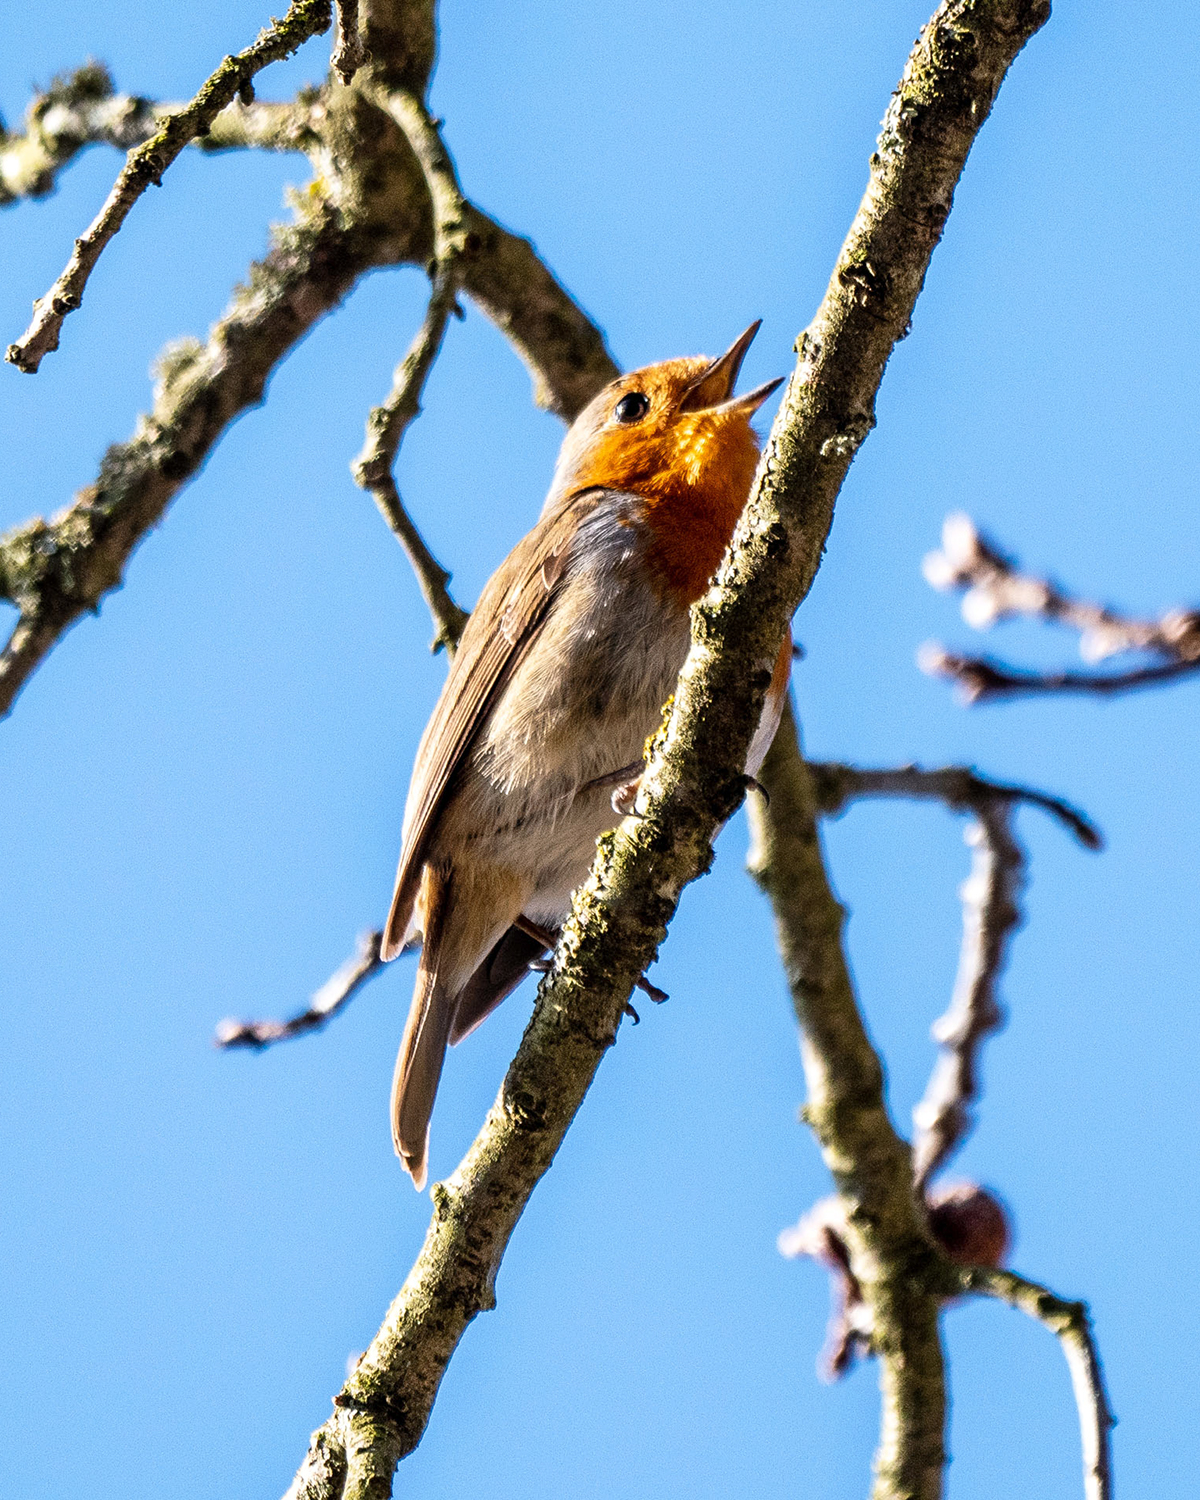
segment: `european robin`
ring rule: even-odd
[[[419,938],[422,944],[414,995],[394,1074],[391,1103],[394,1149],[419,1190],[426,1182],[429,1123],[446,1050],[480,1024],[549,948],[593,859],[596,840],[633,806],[647,740],[658,725],[689,648],[689,606],[701,596],[724,554],[748,495],[760,451],[751,418],[781,382],[773,380],[740,397],[733,394],[741,362],[760,324],[755,323],[718,359],[678,357],[612,381],[578,416],[565,438],[541,518],[490,578],[466,627],[438,702],[420,743],[406,805],[396,887],[380,950],[385,962]],[[764,711],[746,762],[749,776],[757,772],[778,724],[790,673],[790,631],[781,644]]]

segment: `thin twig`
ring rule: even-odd
[[[115,92],[111,75],[100,63],[89,62],[72,73],[55,79],[46,91],[35,93],[27,109],[24,132],[0,135],[0,207],[24,198],[43,198],[54,190],[58,174],[90,144],[105,144],[127,151],[149,140],[183,106]],[[192,141],[192,146],[209,153],[252,147],[270,150],[303,152],[314,145],[313,114],[319,95],[282,103],[231,104],[214,119],[207,133]]]
[[[285,17],[262,32],[251,46],[222,62],[187,106],[167,118],[150,140],[131,151],[99,214],[78,240],[66,268],[46,295],[35,303],[34,318],[23,337],[7,349],[6,359],[25,373],[36,373],[44,356],[58,347],[60,328],[69,313],[79,307],[90,275],[104,249],[119,230],[137,200],[151,184],[160,185],[164,173],[188,143],[208,129],[219,113],[249,86],[254,76],[271,62],[288,56],[312,36],[330,27],[330,0],[293,0]]]
[[[214,1041],[216,1046],[223,1049],[246,1047],[261,1050],[277,1042],[290,1039],[321,1029],[348,1004],[358,990],[385,967],[379,957],[381,931],[371,931],[360,936],[357,951],[315,993],[306,1009],[287,1020],[241,1021],[230,1018],[222,1021],[216,1027]]]
[[[1102,1366],[1086,1303],[1063,1300],[1039,1284],[1005,1270],[973,1266],[962,1273],[962,1292],[992,1296],[1038,1320],[1059,1338],[1069,1369],[1080,1422],[1085,1497],[1089,1500],[1111,1500],[1113,1492],[1110,1433],[1116,1421],[1107,1397]]]
[[[438,563],[403,505],[392,470],[403,433],[419,413],[421,392],[441,345],[448,320],[455,305],[455,287],[452,280],[439,280],[431,296],[422,328],[395,373],[392,389],[385,402],[368,415],[366,443],[351,469],[357,483],[369,492],[408,556],[437,629],[431,648],[453,652],[469,615],[458,606],[448,590],[451,574]]]
[[[941,549],[927,555],[922,566],[926,578],[937,589],[963,591],[962,614],[967,623],[980,630],[1012,617],[1040,618],[1080,632],[1080,652],[1085,661],[1096,662],[1131,652],[1152,653],[1159,661],[1117,673],[1069,672],[1039,672],[1013,668],[986,657],[952,653],[937,643],[927,643],[917,655],[921,671],[956,681],[960,696],[967,704],[1020,695],[1076,693],[1110,695],[1169,681],[1200,669],[1200,611],[1173,608],[1157,620],[1139,619],[1072,594],[1053,581],[1022,572],[1018,564],[975,526],[969,515],[957,513],[947,517],[943,527]]]
[[[1200,660],[1177,660],[1116,673],[1095,673],[1067,671],[1045,673],[1012,667],[987,656],[970,656],[948,651],[938,643],[931,642],[921,647],[917,659],[919,668],[928,675],[946,678],[954,683],[959,699],[967,705],[1017,697],[1074,694],[1112,696],[1188,677],[1200,670]]]
[[[423,389],[441,347],[450,316],[458,311],[457,296],[461,279],[461,260],[481,242],[466,226],[472,212],[462,194],[453,163],[425,103],[413,92],[376,90],[372,95],[402,127],[426,178],[434,213],[433,287],[423,325],[405,357],[394,373],[392,389],[384,403],[369,413],[365,446],[351,468],[357,483],[369,492],[409,558],[436,626],[432,649],[454,651],[468,617],[448,591],[451,574],[437,562],[402,503],[394,475],[395,460],[406,430],[419,413]]]
[[[832,762],[808,763],[820,812],[826,815],[839,813],[850,800],[870,795],[940,800],[950,807],[975,813],[965,837],[973,851],[971,874],[962,887],[964,932],[957,976],[950,1008],[932,1030],[942,1049],[922,1101],[915,1109],[914,1178],[918,1192],[924,1193],[931,1178],[958,1148],[972,1127],[971,1106],[978,1096],[979,1051],[985,1039],[1003,1026],[1004,1016],[995,992],[1006,961],[1008,943],[1021,921],[1019,897],[1025,878],[1026,858],[1012,831],[1012,813],[1018,802],[1036,806],[1053,816],[1090,850],[1102,848],[1102,835],[1085,815],[1065,801],[1028,787],[986,779],[967,767],[951,766],[928,770],[913,765],[875,770]]]
[[[331,60],[331,66],[346,86],[350,83],[358,70],[366,62],[366,54],[359,28],[358,13],[358,0],[336,0],[336,44]]]
[[[849,800],[876,795],[938,800],[955,809],[977,811],[999,802],[1022,802],[1042,809],[1060,821],[1084,846],[1095,851],[1103,847],[1103,836],[1086,815],[1066,801],[1030,787],[983,778],[970,767],[954,766],[925,769],[912,764],[895,768],[862,768],[836,762],[809,762],[822,814],[838,814]]]
[[[1011,831],[1011,803],[997,801],[979,810],[965,832],[972,851],[972,870],[960,889],[963,906],[963,935],[957,976],[950,1006],[932,1029],[941,1050],[922,1099],[912,1112],[916,1133],[913,1145],[914,1182],[919,1193],[962,1143],[973,1127],[972,1107],[979,1095],[979,1057],[984,1040],[1004,1025],[1005,1013],[997,997],[998,982],[1006,962],[1008,944],[1023,919],[1018,901],[1025,881],[1026,857]]]

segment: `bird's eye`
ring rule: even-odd
[[[639,421],[649,409],[650,403],[647,397],[641,392],[631,392],[622,397],[615,406],[613,414],[616,421],[623,424],[630,424]]]

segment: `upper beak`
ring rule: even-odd
[[[731,399],[743,359],[761,325],[761,320],[756,320],[734,342],[726,352],[711,362],[689,385],[680,401],[680,411],[709,410],[719,408],[725,411],[742,411],[751,416],[783,381],[776,379],[739,398]]]

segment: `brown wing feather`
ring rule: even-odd
[[[565,553],[581,520],[599,503],[599,491],[574,495],[545,517],[519,542],[489,581],[465,629],[443,691],[418,748],[405,820],[405,832],[391,908],[381,944],[381,956],[386,962],[400,953],[416,900],[426,853],[447,788],[504,684],[537,637],[551,603],[563,582]]]

